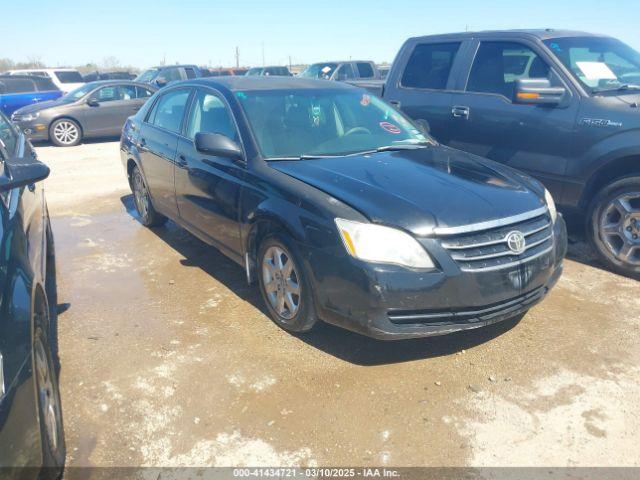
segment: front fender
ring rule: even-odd
[[[621,132],[606,138],[592,146],[583,156],[582,160],[578,162],[576,166],[580,171],[570,172],[568,174],[580,179],[587,184],[596,172],[612,162],[619,159],[636,156],[640,157],[640,128]]]

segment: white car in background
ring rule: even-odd
[[[11,75],[31,75],[49,77],[53,82],[63,93],[67,93],[85,84],[82,76],[78,70],[69,68],[58,68],[54,69],[34,69],[12,70],[6,72]]]

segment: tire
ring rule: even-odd
[[[259,286],[262,296],[271,318],[279,326],[290,333],[301,333],[311,331],[318,320],[307,273],[295,246],[285,235],[275,234],[267,237],[261,242],[258,252],[258,274]]]
[[[148,227],[160,226],[166,223],[167,217],[157,212],[153,206],[150,194],[146,185],[146,181],[139,168],[136,165],[131,172],[131,185],[134,198],[134,203],[142,224]]]
[[[602,261],[611,269],[624,275],[636,277],[640,277],[640,176],[633,176],[617,180],[604,187],[595,197],[590,207],[587,225],[587,234],[592,244]]]
[[[42,443],[43,463],[40,478],[51,480],[60,478],[64,468],[66,453],[60,393],[58,379],[49,344],[49,338],[44,330],[42,321],[36,321],[33,342],[33,353],[34,371],[40,430]],[[46,315],[46,306],[42,306],[39,315]]]
[[[56,146],[67,147],[75,146],[79,144],[82,138],[82,130],[80,126],[76,121],[66,118],[56,120],[52,123],[49,129],[49,138]]]

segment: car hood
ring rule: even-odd
[[[397,226],[418,235],[429,235],[435,227],[454,227],[488,221],[522,214],[544,206],[543,196],[534,190],[536,182],[510,169],[479,157],[443,146],[413,150],[375,153],[370,155],[336,157],[319,159],[269,162],[272,168],[291,176],[325,192],[358,210],[373,222]]]
[[[60,97],[60,99],[41,102],[28,105],[16,110],[15,114],[25,114],[37,112],[50,108],[65,105],[69,105],[74,102],[64,101]]]

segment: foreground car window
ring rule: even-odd
[[[570,37],[546,40],[545,43],[554,54],[589,91],[604,90],[617,90],[624,86],[640,88],[640,53],[617,39],[592,37]]]
[[[238,142],[237,131],[224,103],[215,95],[201,91],[198,91],[192,106],[187,124],[187,138],[194,139],[197,132],[215,133],[224,135]]]
[[[188,90],[176,90],[163,95],[157,102],[149,117],[149,122],[154,125],[172,132],[176,133],[180,132],[183,117],[190,91]]]
[[[13,154],[15,151],[17,146],[18,136],[14,128],[4,116],[0,114],[0,140],[3,143],[6,150],[9,154]]]
[[[372,150],[385,146],[418,144],[428,140],[406,118],[381,100],[360,91],[322,90],[300,90],[296,91],[257,91],[237,93],[264,156],[268,158],[297,158],[304,155],[341,155]]]

